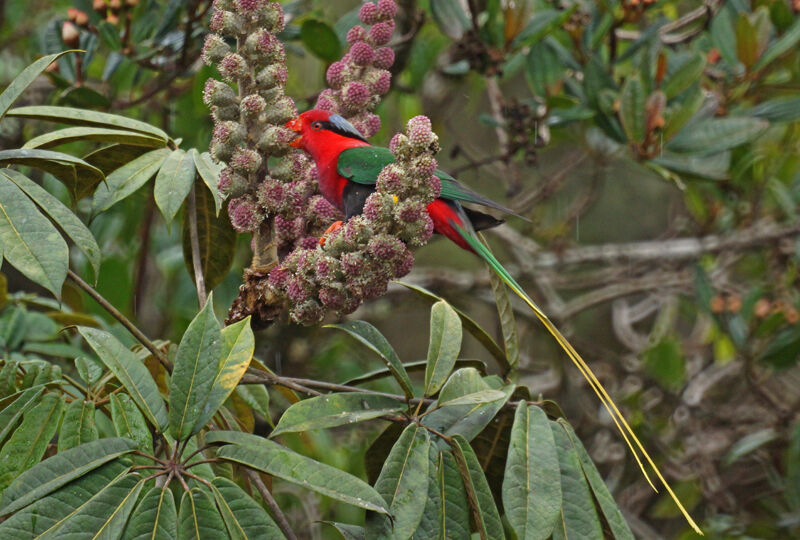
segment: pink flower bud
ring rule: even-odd
[[[379,0],[377,4],[377,9],[380,14],[384,17],[389,18],[393,18],[397,15],[398,8],[394,0]]]
[[[375,55],[373,62],[373,66],[380,69],[389,69],[393,65],[395,58],[394,52],[391,48],[383,47],[376,50]]]
[[[342,87],[346,81],[347,69],[345,63],[338,61],[331,64],[327,70],[326,75],[327,81],[331,88],[338,89]]]
[[[349,30],[346,39],[349,44],[364,40],[367,36],[367,32],[362,26],[356,25]]]
[[[255,230],[259,225],[263,219],[259,212],[257,207],[254,202],[245,197],[239,197],[230,201],[228,205],[228,211],[231,223],[236,230],[240,232],[250,232]]]
[[[217,66],[223,78],[229,81],[234,82],[248,75],[249,71],[249,67],[243,57],[236,53],[227,53]]]
[[[360,7],[359,14],[359,19],[365,24],[371,25],[378,21],[380,15],[378,11],[377,5],[371,2],[367,2]]]
[[[350,52],[352,60],[356,65],[363,66],[369,65],[373,61],[374,55],[373,48],[367,43],[363,41],[358,41],[352,45]]]
[[[342,92],[344,104],[351,110],[356,110],[365,107],[369,101],[370,97],[369,89],[362,82],[350,82],[343,88]]]
[[[385,45],[390,41],[393,34],[395,26],[393,20],[388,21],[375,24],[369,31],[369,37],[374,45]]]
[[[266,109],[266,102],[259,94],[252,94],[243,98],[240,105],[241,109],[245,114],[253,116],[257,115]]]

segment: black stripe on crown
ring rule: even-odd
[[[341,116],[336,114],[330,115],[330,116],[328,121],[322,121],[321,123],[324,129],[326,129],[343,136],[360,140],[364,142],[368,142],[360,132],[349,122]]]

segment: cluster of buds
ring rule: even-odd
[[[86,13],[75,8],[71,8],[67,10],[67,20],[63,22],[61,32],[62,40],[66,46],[75,49],[80,47],[80,28],[88,28],[89,24],[89,19]]]
[[[209,79],[205,85],[204,100],[211,109],[215,125],[210,149],[212,157],[225,165],[220,174],[219,191],[229,199],[228,210],[233,227],[240,232],[255,232],[268,215],[282,218],[276,232],[280,248],[292,248],[295,241],[305,236],[307,218],[321,222],[332,212],[328,207],[324,216],[309,216],[309,201],[316,189],[316,172],[309,159],[294,152],[288,144],[296,135],[283,125],[298,114],[295,104],[284,92],[287,75],[284,46],[276,36],[284,28],[284,16],[280,3],[263,0],[215,0],[210,26],[213,33],[207,36],[203,49],[203,59],[210,64],[216,64],[225,82]],[[232,50],[228,40],[239,43],[237,50]],[[276,160],[266,167],[269,158]]]
[[[320,322],[327,312],[346,314],[353,312],[363,301],[384,294],[390,280],[407,275],[415,261],[408,246],[418,246],[427,242],[433,233],[433,223],[425,208],[441,193],[441,182],[435,174],[436,162],[433,156],[439,149],[438,140],[427,117],[419,116],[408,121],[406,134],[396,134],[389,146],[397,161],[385,167],[378,176],[375,192],[368,197],[362,215],[351,218],[340,228],[329,234],[322,245],[302,246],[294,250],[269,275],[270,285],[289,301],[291,319],[303,325]]]
[[[139,0],[93,0],[92,9],[108,22],[114,25],[118,24],[122,17],[130,18],[132,9],[138,5]]]
[[[391,84],[391,75],[388,70],[394,62],[394,51],[386,46],[391,39],[395,28],[394,18],[397,12],[397,6],[393,0],[380,0],[376,3],[368,2],[362,5],[359,14],[360,21],[369,28],[358,25],[354,26],[347,34],[347,40],[350,45],[349,52],[340,60],[331,64],[327,71],[326,77],[330,88],[325,90],[319,95],[315,108],[335,112],[344,116],[367,138],[376,134],[380,128],[380,118],[372,112],[384,94],[389,91]]]

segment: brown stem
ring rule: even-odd
[[[71,280],[88,294],[102,307],[125,327],[144,346],[160,361],[168,371],[172,371],[170,363],[158,348],[126,317],[92,287],[73,271],[69,268],[68,276]]]
[[[153,197],[148,197],[146,205],[145,215],[140,232],[140,241],[139,252],[137,256],[132,302],[134,315],[138,316],[141,309],[141,303],[145,297],[145,286],[147,282],[145,274],[146,273],[149,250],[149,243],[150,233],[155,215],[155,205]]]
[[[198,229],[196,205],[196,195],[195,186],[193,185],[189,194],[188,207],[188,212],[190,239],[192,258],[192,262],[196,288],[201,310],[206,303],[207,295],[200,253]]]
[[[285,515],[280,508],[269,490],[256,472],[245,468],[245,473],[252,483],[254,484],[269,508],[277,524],[288,540],[297,540],[297,537],[291,528]]]

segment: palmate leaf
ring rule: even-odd
[[[168,423],[168,417],[166,407],[155,382],[144,364],[128,349],[111,334],[102,330],[82,326],[77,329],[100,359],[126,389],[131,397],[153,426],[161,430],[165,429]]]
[[[34,62],[25,68],[7,87],[0,96],[0,121],[5,116],[11,106],[23,93],[32,82],[40,75],[44,72],[47,67],[63,55],[73,52],[84,52],[76,50],[69,50],[49,55]]]
[[[270,437],[284,433],[326,428],[350,424],[400,412],[407,408],[406,402],[386,396],[377,395],[372,393],[347,392],[342,393],[322,395],[303,400],[291,406],[284,412]]]
[[[0,241],[5,259],[28,278],[52,292],[56,297],[60,299],[61,288],[67,273],[69,251],[66,244],[56,228],[38,210],[35,205],[10,179],[6,174],[0,174]]]
[[[499,514],[490,489],[477,457],[467,441],[461,435],[455,435],[452,440],[452,446],[455,459],[465,487],[473,519],[477,527],[481,540],[487,540],[491,539],[504,540],[505,536]]]
[[[34,201],[66,234],[86,256],[91,265],[96,276],[98,275],[101,258],[100,249],[93,235],[78,217],[57,199],[36,183],[20,173],[10,169],[2,169],[0,174],[12,181]]]
[[[230,537],[234,540],[272,540],[286,538],[280,529],[262,506],[255,501],[241,488],[233,482],[225,478],[217,477],[212,481],[212,488],[215,500],[228,530]]]
[[[102,128],[96,127],[72,127],[48,132],[27,141],[22,148],[27,149],[33,149],[37,148],[44,149],[79,141],[117,143],[157,148],[165,146],[165,140],[142,133],[124,130]]]
[[[177,512],[173,494],[171,490],[156,486],[150,489],[144,496],[135,510],[122,536],[123,540],[174,540],[177,535]]]
[[[8,405],[4,407],[0,413],[0,444],[2,444],[6,437],[13,431],[25,412],[36,404],[39,397],[45,390],[44,384],[39,386],[28,388],[7,397],[12,398]]]
[[[368,514],[364,536],[371,539],[388,538],[408,538],[417,530],[426,505],[428,489],[430,439],[427,430],[413,422],[406,427],[389,454],[375,485],[376,490],[388,504],[392,518],[379,514]]]
[[[122,144],[110,144],[94,150],[83,156],[83,160],[93,166],[101,170],[106,176],[125,164],[152,150],[147,147]]]
[[[517,535],[521,539],[548,539],[553,532],[561,507],[561,493],[559,464],[554,440],[547,416],[542,409],[521,401],[517,408],[512,429],[502,490],[502,498],[506,517]]]
[[[170,400],[169,425],[172,436],[179,440],[187,439],[194,431],[195,424],[203,412],[203,407],[217,375],[222,344],[220,325],[213,312],[213,294],[210,294],[204,307],[192,321],[181,339],[176,355],[174,368],[170,382]]]
[[[345,331],[352,336],[365,345],[382,359],[397,381],[400,385],[406,397],[410,398],[414,396],[410,379],[402,363],[394,350],[385,337],[372,325],[364,321],[349,321],[344,323],[338,324],[326,325],[326,327],[335,328]]]
[[[196,433],[203,428],[236,388],[250,363],[255,347],[254,337],[250,324],[250,316],[226,327],[220,332],[221,342],[220,358],[216,375],[213,380],[205,402],[192,430],[192,434]]]
[[[106,210],[121,200],[133,193],[150,180],[159,170],[167,157],[170,153],[170,149],[162,148],[146,153],[120,167],[107,176],[105,184],[99,186],[95,193],[92,204],[93,212],[98,213]]]
[[[425,374],[425,395],[430,396],[436,394],[445,382],[450,374],[460,351],[462,338],[462,328],[460,320],[456,312],[445,301],[439,301],[431,307],[430,328],[430,337]]]
[[[16,478],[3,493],[0,515],[10,514],[47,495],[74,480],[79,478],[113,460],[136,449],[134,441],[123,438],[110,438],[86,443],[56,454],[31,468]]]
[[[193,155],[177,148],[169,154],[163,163],[155,179],[154,196],[157,205],[161,211],[166,223],[170,224],[190,191],[195,178],[195,163]]]
[[[0,164],[6,165],[10,164],[23,165],[39,169],[51,174],[63,183],[67,188],[72,200],[78,200],[106,178],[101,170],[79,158],[64,153],[47,150],[31,149],[0,150]]]
[[[27,106],[13,109],[7,112],[9,116],[45,121],[56,122],[62,124],[106,128],[114,128],[142,133],[166,142],[170,139],[164,131],[147,123],[122,116],[79,108],[47,106]]]
[[[110,394],[111,415],[115,433],[120,437],[126,437],[136,442],[136,446],[141,451],[153,454],[153,446],[152,437],[148,428],[144,417],[141,412],[130,397],[126,393]]]
[[[0,538],[18,538],[42,540],[46,538],[57,538],[57,530],[86,504],[94,496],[111,483],[127,474],[129,468],[118,461],[113,461],[86,474],[67,484],[52,494],[40,499],[19,511],[0,524]]]
[[[23,472],[35,465],[43,456],[47,446],[57,430],[63,410],[63,401],[56,394],[45,394],[36,406],[26,412],[20,425],[0,450],[0,490],[4,490],[9,484]]]
[[[296,453],[274,442],[255,435],[233,431],[212,431],[205,436],[206,443],[233,443],[218,449],[217,457],[247,466],[351,505],[382,513],[388,513],[388,507],[380,495],[370,486],[355,476]]]
[[[194,488],[182,495],[178,519],[178,540],[193,540],[222,539],[229,538],[223,520],[214,504],[213,497],[207,488],[202,488]]]
[[[67,405],[59,434],[58,447],[58,453],[91,441],[97,440],[99,436],[97,428],[95,424],[95,406],[93,401],[87,401],[80,399],[76,399]]]

